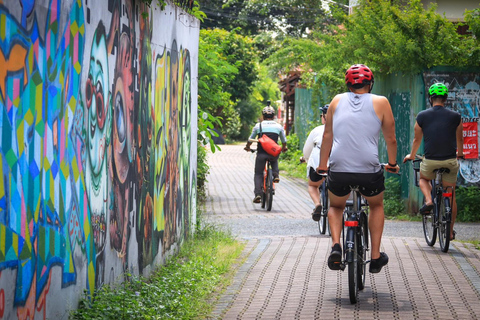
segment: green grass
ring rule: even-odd
[[[295,178],[299,178],[305,181],[308,181],[306,175],[306,164],[292,161],[280,160],[279,162],[279,166],[280,174],[286,176]]]
[[[85,298],[81,300],[79,308],[71,314],[70,319],[200,319],[205,318],[211,313],[214,306],[212,302],[228,285],[233,277],[232,271],[238,261],[245,244],[234,239],[229,232],[222,230],[215,226],[207,224],[197,230],[194,237],[184,242],[178,254],[171,258],[163,265],[158,267],[149,278],[127,274],[128,280],[116,286],[105,285],[96,292],[95,297],[92,302]]]

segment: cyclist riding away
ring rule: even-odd
[[[452,187],[453,191],[452,199],[452,217],[450,233],[450,240],[455,239],[455,232],[453,228],[457,213],[456,199],[454,190],[455,188],[459,166],[457,158],[463,158],[463,127],[460,114],[452,110],[445,108],[448,95],[448,88],[442,83],[436,83],[429,87],[429,101],[432,108],[420,112],[417,116],[414,128],[414,137],[410,154],[406,155],[403,162],[415,159],[416,153],[421,144],[423,137],[424,145],[424,157],[420,165],[420,175],[419,186],[425,198],[425,203],[420,209],[420,213],[424,215],[429,214],[433,207],[430,180],[435,179],[435,175],[434,170],[441,168],[448,168],[451,172],[443,174],[443,181],[442,183],[444,187]]]
[[[282,152],[287,151],[287,145],[285,133],[283,128],[280,124],[273,120],[275,115],[275,109],[270,105],[270,101],[267,101],[267,106],[262,110],[263,120],[255,125],[252,130],[252,134],[250,135],[250,139],[254,139],[258,136],[259,137],[264,134],[277,142],[280,137],[282,144]],[[259,142],[255,164],[254,185],[254,192],[255,196],[253,200],[254,203],[260,203],[261,199],[264,169],[267,159],[271,162],[274,179],[273,182],[277,183],[280,182],[279,175],[278,160],[278,156],[276,157],[270,155],[263,149]],[[249,152],[252,142],[248,141],[244,150]]]
[[[331,270],[341,270],[342,250],[340,243],[340,239],[342,228],[342,215],[351,190],[350,186],[359,186],[359,190],[368,202],[370,208],[369,221],[369,226],[371,237],[371,260],[369,268],[370,273],[378,273],[388,262],[388,257],[386,253],[380,251],[380,246],[384,225],[384,209],[383,205],[384,177],[378,155],[378,140],[381,129],[387,147],[388,163],[384,168],[390,172],[398,172],[399,168],[396,161],[397,151],[397,143],[395,133],[395,123],[390,104],[385,97],[370,93],[374,83],[374,77],[372,71],[366,66],[362,64],[352,65],[346,72],[345,79],[349,92],[335,96],[329,106],[326,119],[325,130],[320,152],[320,162],[317,172],[322,173],[327,172],[327,164],[329,160],[328,181],[330,208],[328,214],[330,224],[333,247],[328,260],[328,265]]]
[[[320,149],[323,137],[324,129],[324,125],[326,121],[326,116],[328,108],[328,104],[321,108],[322,113],[321,118],[322,125],[315,127],[310,133],[303,147],[303,157],[299,160],[303,162],[307,160],[307,177],[309,178],[308,183],[308,191],[310,196],[314,203],[315,207],[314,211],[312,213],[312,219],[315,221],[319,221],[322,213],[322,207],[320,199],[320,187],[324,179],[316,172],[316,168],[318,167],[320,155]]]

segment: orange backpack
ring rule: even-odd
[[[281,153],[282,149],[274,140],[267,136],[267,135],[263,134],[262,129],[261,122],[260,125],[260,131],[258,141],[261,145],[264,150],[270,155],[276,157]]]

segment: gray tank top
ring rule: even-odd
[[[381,128],[381,122],[374,110],[372,100],[373,94],[356,94],[348,92],[343,94],[335,110],[333,117],[333,143],[330,158],[330,170],[334,172],[357,173],[375,173],[381,170],[378,155],[378,141]]]

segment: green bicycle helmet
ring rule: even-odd
[[[447,97],[448,95],[448,90],[446,86],[442,83],[435,83],[429,87],[429,94],[431,97],[438,96]]]

